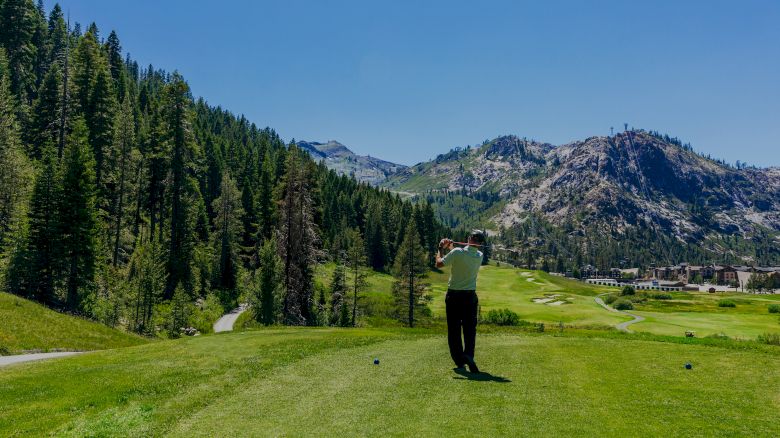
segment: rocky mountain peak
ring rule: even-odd
[[[709,235],[743,235],[762,229],[780,232],[780,172],[776,169],[736,168],[700,155],[676,139],[636,129],[611,136],[596,136],[558,146],[524,140],[516,136],[501,136],[471,150],[453,151],[430,162],[419,164],[391,178],[386,186],[397,190],[413,192],[422,188],[435,191],[464,190],[468,193],[499,193],[505,206],[489,219],[499,227],[521,223],[529,214],[540,214],[553,224],[571,229],[594,227],[619,233],[631,227],[647,225],[685,241],[701,239]]]
[[[386,161],[369,156],[357,155],[346,146],[335,140],[331,140],[326,143],[303,141],[297,143],[300,148],[306,151],[317,160],[324,162],[327,167],[341,174],[354,176],[357,180],[371,184],[376,185],[384,181],[389,175],[406,168],[406,166]]]

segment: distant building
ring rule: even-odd
[[[727,285],[738,280],[737,275],[737,270],[730,266],[718,266],[715,271],[716,275],[716,280],[717,284],[723,284]]]
[[[631,268],[627,269],[620,269],[621,276],[624,277],[634,278],[638,278],[639,274],[639,268]]]
[[[690,265],[687,263],[680,263],[680,265],[660,267],[654,267],[651,269],[652,277],[657,280],[672,281],[677,281],[688,284],[693,283],[694,279],[713,284],[728,285],[738,281],[743,287],[746,280],[753,273],[760,273],[766,275],[780,271],[780,269],[773,267],[753,267],[741,265],[730,266],[728,265],[716,265],[712,264],[704,265]]]
[[[586,279],[591,278],[598,277],[598,270],[597,268],[593,266],[588,264],[588,265],[581,266],[580,270],[580,274],[582,279]]]
[[[620,286],[616,279],[608,278],[589,278],[585,280],[588,284],[608,286],[613,286],[615,287]]]

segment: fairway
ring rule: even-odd
[[[41,363],[14,366],[0,370],[0,405],[0,435],[56,434],[77,436],[114,435],[132,436],[170,434],[176,436],[333,436],[534,435],[557,436],[713,435],[772,436],[780,419],[780,373],[780,350],[760,347],[739,349],[638,340],[628,336],[596,337],[533,335],[518,333],[483,334],[478,338],[477,358],[487,374],[476,379],[453,373],[443,332],[365,329],[288,329],[251,331],[162,342]],[[694,364],[692,371],[682,368],[687,360]],[[371,364],[374,357],[380,358],[380,365]]]
[[[631,313],[645,317],[645,321],[632,325],[631,329],[635,331],[641,331],[665,335],[681,336],[687,331],[694,331],[697,336],[704,336],[722,334],[735,338],[746,339],[754,339],[758,336],[767,333],[780,333],[780,325],[777,315],[768,314],[720,313],[692,312],[647,312],[635,310]]]
[[[502,267],[490,265],[481,267],[478,279],[477,290],[483,317],[489,310],[507,308],[516,312],[527,321],[555,324],[562,322],[568,325],[587,326],[612,326],[631,319],[630,317],[606,311],[594,301],[592,297],[611,289],[596,287],[572,280],[556,277],[543,272],[517,269],[506,266]],[[444,317],[444,297],[446,293],[448,270],[440,274],[432,274],[432,291],[433,301],[432,306],[435,316]],[[533,298],[542,298],[547,294],[557,295],[556,301],[566,301],[566,304],[556,306],[533,302]]]
[[[562,322],[565,326],[610,328],[633,318],[627,315],[608,311],[594,301],[595,296],[605,293],[620,293],[617,288],[597,286],[532,270],[518,269],[507,266],[486,265],[480,269],[477,288],[482,316],[495,309],[509,309],[517,313],[521,319],[536,323],[544,323],[553,328]],[[777,315],[768,313],[768,305],[780,302],[780,295],[754,295],[735,292],[711,294],[704,292],[674,292],[672,300],[649,299],[642,303],[637,303],[633,312],[646,318],[643,322],[631,325],[631,331],[684,337],[686,331],[693,331],[699,336],[721,334],[740,339],[753,339],[765,333],[780,333],[780,321]],[[371,271],[368,278],[368,287],[361,295],[359,302],[360,313],[375,316],[364,320],[365,325],[380,326],[393,324],[391,292],[393,277],[388,274]],[[430,283],[431,307],[434,318],[445,318],[444,302],[449,274],[448,267],[441,271],[429,273],[426,281]],[[334,267],[333,263],[318,266],[317,274],[318,280],[327,289]],[[737,308],[723,308],[716,305],[721,298],[736,301]],[[548,297],[555,297],[546,302],[534,302]],[[560,305],[549,305],[557,301]]]

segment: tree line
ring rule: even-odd
[[[333,314],[355,325],[357,296],[365,289],[365,268],[399,273],[399,285],[409,283],[409,272],[431,267],[438,237],[447,233],[427,204],[406,202],[395,195],[337,174],[316,163],[292,141],[286,144],[273,129],[258,126],[202,99],[195,100],[183,76],[149,66],[144,68],[123,51],[116,31],[103,38],[94,22],[83,31],[77,22],[71,29],[58,4],[48,13],[30,0],[0,0],[0,269],[5,290],[54,307],[148,335],[163,330],[176,337],[180,328],[197,320],[206,332],[214,316],[244,300],[252,300],[259,323],[305,325],[334,324]],[[326,258],[338,261],[352,282],[350,296],[315,297],[313,282],[315,265]],[[416,305],[422,295],[415,290],[410,296]]]

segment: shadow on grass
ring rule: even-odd
[[[489,373],[485,372],[475,373],[471,373],[464,370],[456,368],[452,370],[461,377],[453,377],[454,379],[461,380],[466,380],[486,382],[511,383],[511,380],[504,377],[499,376],[495,376]]]

